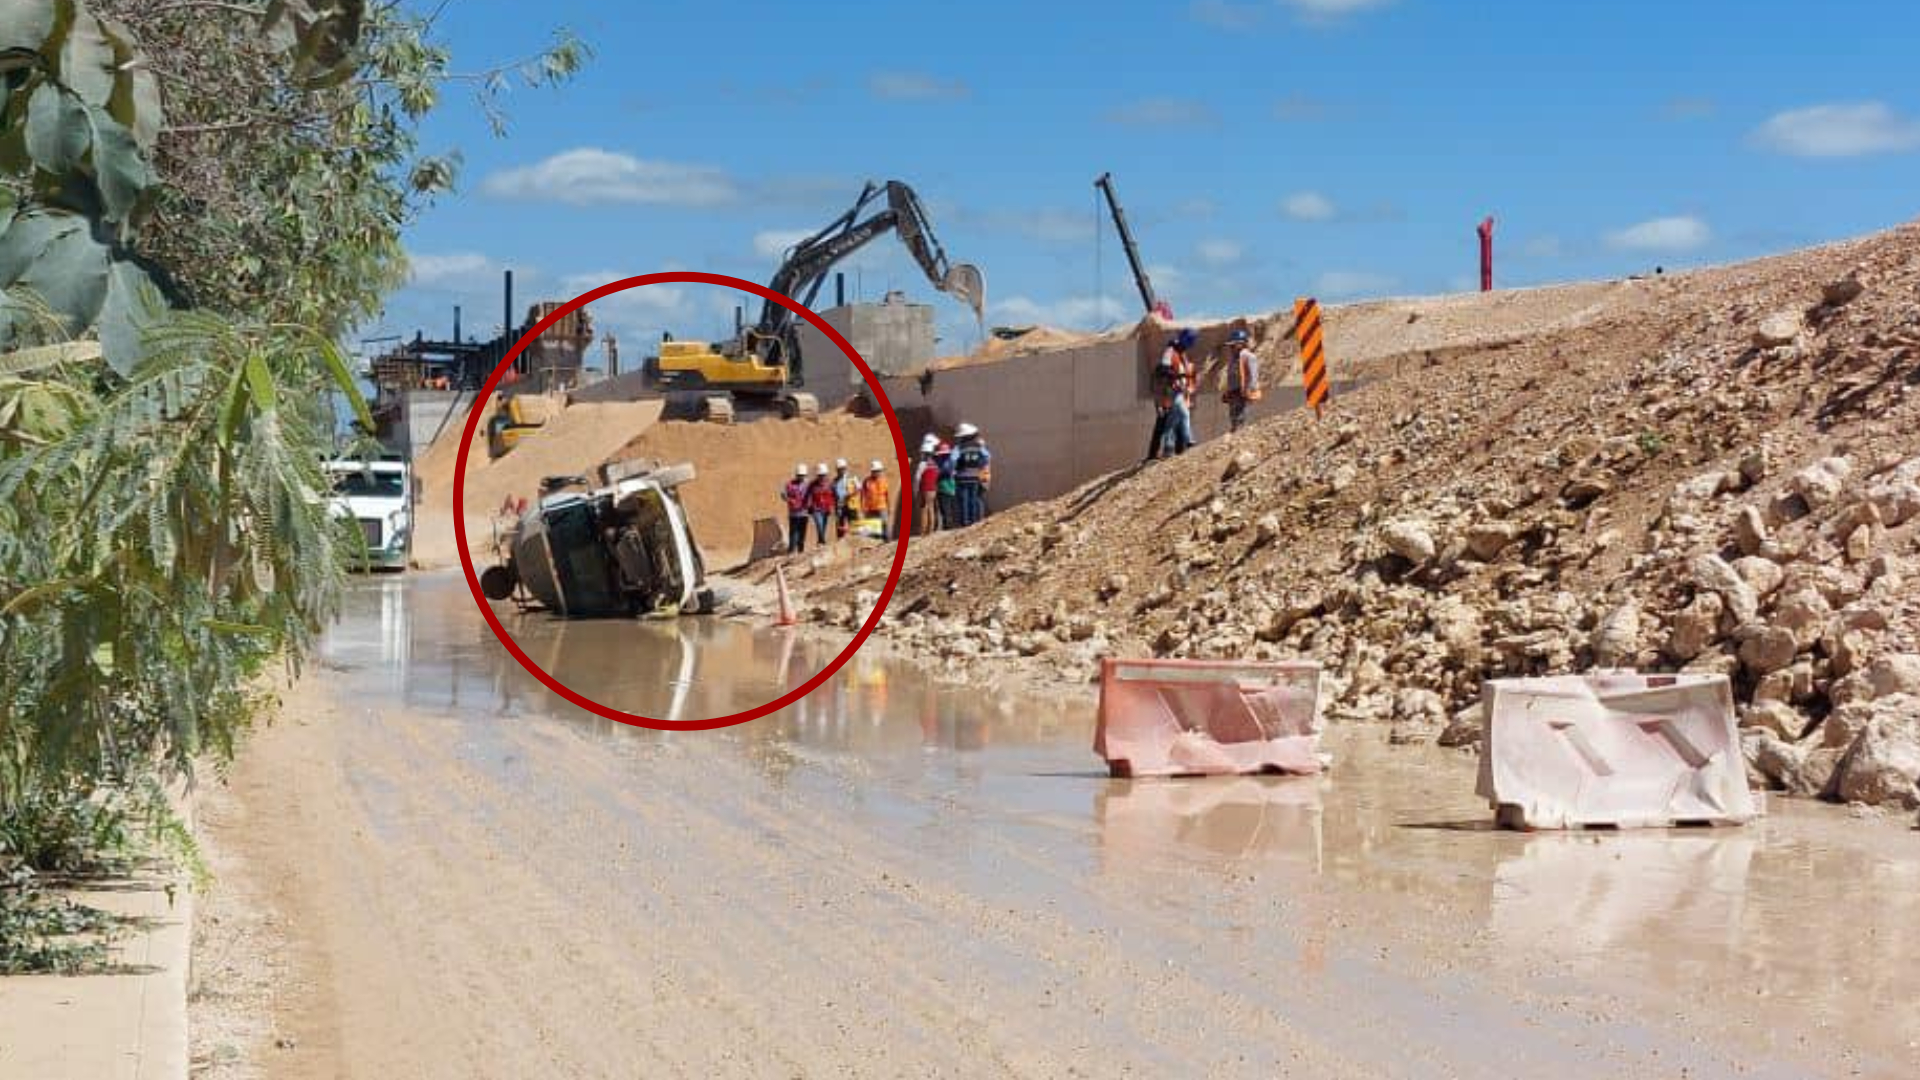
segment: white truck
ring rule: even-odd
[[[401,459],[359,460],[337,459],[326,463],[325,469],[333,483],[332,513],[337,517],[352,518],[359,526],[365,547],[357,562],[366,569],[405,570],[411,546],[413,489],[409,464]]]

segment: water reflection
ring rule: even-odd
[[[1741,932],[1749,872],[1758,843],[1753,833],[1651,831],[1616,835],[1571,834],[1534,836],[1495,865],[1490,931],[1513,949],[1571,949],[1597,959],[1616,946],[1654,940],[1678,930],[1694,946],[1736,946]]]
[[[1246,776],[1191,779],[1112,780],[1096,792],[1093,806],[1104,862],[1128,868],[1173,857],[1194,859],[1215,867],[1250,859],[1277,859],[1317,874],[1324,868],[1323,780],[1309,777]]]

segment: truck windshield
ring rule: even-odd
[[[404,475],[396,473],[355,471],[336,474],[335,488],[341,495],[383,498],[400,498],[405,496]]]

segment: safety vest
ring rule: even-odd
[[[1193,365],[1184,352],[1170,345],[1164,352],[1155,372],[1154,383],[1155,404],[1160,408],[1172,408],[1176,397],[1190,394],[1194,372]]]
[[[889,485],[884,477],[871,476],[862,484],[861,497],[863,511],[870,515],[881,515],[887,513],[889,497]]]
[[[798,516],[804,514],[806,510],[808,494],[808,486],[799,479],[791,480],[786,484],[783,492],[790,515]]]
[[[985,445],[976,441],[963,445],[956,453],[955,473],[958,480],[965,482],[980,482],[990,468],[991,456]]]
[[[807,500],[811,509],[817,512],[831,512],[836,508],[837,502],[831,484],[822,478],[813,482],[807,493]]]

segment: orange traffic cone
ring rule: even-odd
[[[792,605],[788,588],[784,574],[784,569],[776,566],[776,576],[778,591],[778,612],[775,625],[784,627],[796,625],[797,621]]]

